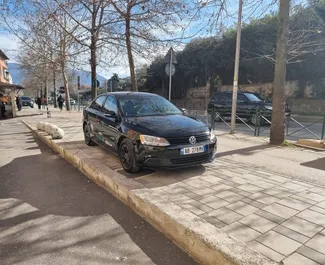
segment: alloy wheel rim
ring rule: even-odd
[[[90,134],[88,126],[86,124],[85,129],[84,133],[85,137],[85,138],[87,142],[90,140]]]

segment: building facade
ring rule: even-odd
[[[0,51],[0,83],[8,83],[8,84],[12,83],[12,80],[10,74],[8,70],[8,66],[7,62],[9,59],[1,49]]]

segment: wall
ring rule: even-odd
[[[302,114],[312,114],[321,115],[325,114],[325,100],[304,99],[288,99],[288,103],[291,108],[293,113]]]
[[[3,59],[3,58],[0,57],[0,82],[5,83],[9,83],[9,81],[4,78],[4,69],[7,69],[8,71],[8,67],[6,63]]]

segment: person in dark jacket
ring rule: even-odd
[[[39,111],[41,108],[42,101],[40,97],[37,97],[36,102],[36,103],[38,106]]]
[[[64,100],[65,99],[61,96],[63,95],[59,95],[59,97],[57,99],[58,104],[60,109],[60,111],[62,111]]]
[[[17,95],[16,100],[16,104],[19,112],[20,110],[21,112],[22,106],[22,101],[21,97]]]

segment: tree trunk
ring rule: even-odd
[[[61,63],[61,68],[63,80],[65,93],[65,99],[66,107],[67,111],[70,111],[70,97],[69,92],[68,79],[67,77],[65,64],[64,59]]]
[[[137,83],[135,69],[133,56],[132,51],[131,41],[130,30],[130,15],[128,15],[126,19],[126,29],[125,33],[126,39],[126,44],[128,57],[130,72],[131,81],[131,85],[132,91],[138,91],[137,87]]]
[[[92,14],[92,20],[91,37],[91,41],[90,48],[91,56],[90,60],[91,68],[91,88],[92,100],[94,100],[97,96],[97,75],[96,77],[97,66],[96,47],[97,41],[96,14],[96,1],[93,0],[92,7],[93,7]]]
[[[57,104],[56,91],[56,74],[54,69],[53,74],[53,88],[54,94],[53,92],[54,98],[54,108],[57,108]]]
[[[280,0],[279,23],[280,21],[277,44],[276,53],[276,57],[274,77],[273,100],[272,120],[270,138],[270,144],[275,145],[282,144],[285,138],[285,95],[284,90],[286,74],[287,47],[288,37],[289,11],[290,0]]]
[[[92,99],[95,99],[97,96],[97,85],[96,68],[97,61],[96,54],[96,46],[93,46],[93,43],[91,46],[91,89]]]
[[[48,106],[48,77],[46,77],[45,88],[45,106]]]
[[[68,80],[66,72],[66,37],[64,32],[62,32],[60,38],[60,43],[61,69],[64,86],[65,94],[65,99],[66,107],[67,111],[70,111],[70,97],[69,93]]]

